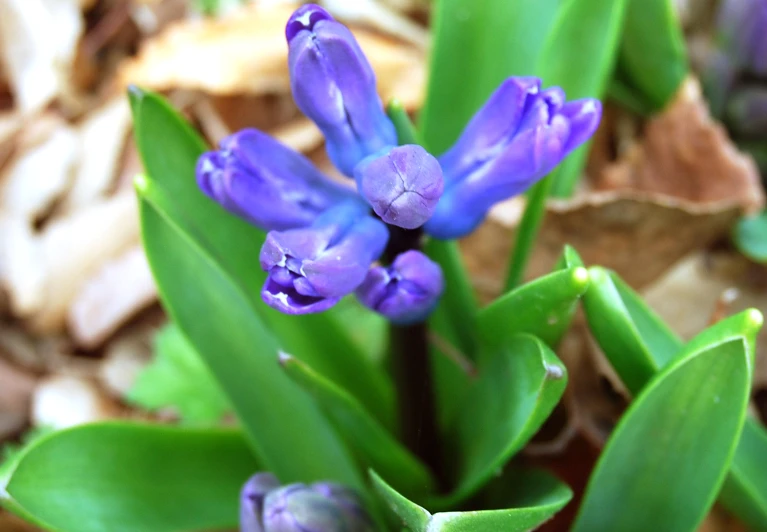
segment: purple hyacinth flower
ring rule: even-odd
[[[289,70],[294,100],[301,111],[316,123],[325,136],[328,155],[336,167],[347,176],[352,176],[354,167],[364,158],[385,148],[397,144],[397,136],[392,122],[386,115],[376,89],[375,74],[350,30],[335,20],[323,9],[317,5],[309,4],[298,9],[290,18],[286,27],[286,35],[289,47]]]
[[[443,176],[439,162],[422,147],[415,145],[405,145],[388,149],[364,159],[354,170],[359,192],[368,202],[376,213],[384,222],[407,229],[414,229],[423,225],[431,216],[443,192]]]
[[[260,255],[261,267],[269,273],[261,294],[263,299],[271,307],[288,314],[304,314],[327,310],[362,283],[371,264],[382,254],[388,240],[388,230],[384,224],[368,215],[366,206],[362,207],[357,203],[349,202],[330,209],[317,218],[310,227],[285,231],[273,231],[268,234]]]
[[[264,503],[263,521],[265,532],[373,532],[374,529],[358,498],[350,491],[340,486],[332,487],[326,483],[309,486],[302,484],[292,484],[271,492],[267,496]]]
[[[242,488],[240,498],[240,532],[265,532],[262,523],[262,517],[264,504],[264,500],[269,492],[279,488],[280,484],[277,478],[272,473],[257,473],[250,478]]]
[[[439,266],[419,251],[411,250],[398,255],[390,266],[382,266],[371,269],[362,285],[355,292],[360,301],[369,308],[387,317],[390,321],[400,324],[411,324],[426,319],[436,305],[444,287],[443,275]]]
[[[566,102],[564,92],[558,86],[540,91],[540,79],[511,77],[503,83],[471,120],[454,146],[439,158],[444,174],[445,190],[431,218],[424,226],[427,233],[439,239],[459,238],[473,231],[481,222],[494,204],[521,193],[548,173],[573,150],[584,142],[596,131],[601,115],[601,105],[598,100],[588,99]]]
[[[196,172],[198,183],[203,192],[231,212],[266,230],[282,230],[308,226],[323,211],[340,202],[356,198],[354,191],[334,183],[320,173],[308,159],[263,132],[253,129],[246,129],[232,135],[220,142],[220,149],[203,154],[198,161]]]

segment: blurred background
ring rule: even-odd
[[[319,130],[297,110],[290,95],[283,24],[299,2],[271,0],[0,0],[0,444],[18,442],[27,431],[121,417],[201,423],[226,417],[227,407],[184,339],[166,323],[142,249],[132,180],[141,170],[133,140],[126,88],[130,83],[166,94],[212,143],[245,126],[261,128],[311,157],[323,171],[333,174]],[[767,235],[756,233],[747,249],[733,245],[731,235],[742,215],[759,212],[765,204],[760,167],[767,169],[767,88],[761,69],[739,62],[731,22],[722,19],[722,2],[711,0],[675,0],[693,72],[670,103],[661,110],[649,111],[614,83],[608,93],[605,115],[574,197],[550,201],[528,277],[546,273],[566,242],[572,244],[588,263],[613,268],[686,338],[727,313],[752,305],[767,313]],[[547,464],[575,488],[583,485],[602,444],[626,403],[626,393],[584,328],[575,326],[559,353],[572,373],[566,401],[525,454],[530,461]],[[398,98],[416,116],[425,93],[430,37],[430,0],[328,0],[320,3],[352,28],[376,71],[382,99]],[[484,301],[501,291],[508,255],[525,200],[521,197],[499,205],[481,229],[460,243],[478,293]],[[762,334],[753,407],[767,421],[767,336]],[[704,530],[741,530],[719,510],[706,521]],[[360,340],[371,349],[383,349],[384,323]],[[0,531],[34,530],[0,510]]]

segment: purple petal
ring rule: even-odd
[[[419,251],[411,250],[399,255],[389,267],[378,267],[371,269],[363,284],[354,292],[364,305],[382,314],[395,323],[406,324],[422,321],[427,318],[435,306],[444,288],[444,281],[440,267]]]
[[[601,120],[602,108],[602,103],[598,100],[589,98],[569,102],[562,107],[561,111],[561,115],[567,119],[570,125],[570,133],[564,148],[564,154],[566,155],[579,146],[587,141],[596,131]]]
[[[242,488],[240,496],[240,532],[264,532],[262,524],[263,503],[266,496],[269,492],[280,487],[278,479],[272,473],[259,473],[252,476]]]
[[[298,8],[289,19],[285,30],[288,43],[301,31],[307,31],[311,32],[319,21],[324,20],[334,21],[333,17],[323,8],[315,4],[307,4]]]
[[[414,229],[424,224],[432,214],[443,191],[443,180],[442,171],[438,161],[421,147],[415,144],[396,147],[365,159],[355,168],[355,175],[360,193],[372,207],[374,211],[384,222],[407,229]]]
[[[344,516],[341,510],[335,502],[316,491],[302,484],[294,484],[269,493],[265,500],[264,513],[265,532],[347,532]]]

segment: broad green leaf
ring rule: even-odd
[[[590,269],[592,281],[584,298],[584,306],[590,328],[600,346],[628,388],[631,382],[635,394],[647,383],[638,376],[650,373],[648,379],[666,365],[682,347],[683,343],[641,299],[614,273],[595,267]],[[767,436],[757,420],[748,418],[746,422],[726,481],[721,490],[720,502],[748,523],[767,523],[767,487],[763,481],[767,476],[767,463],[762,458],[767,455]],[[742,313],[719,324],[708,333],[711,337],[730,338],[751,331],[749,313]],[[755,338],[747,338],[747,344],[753,344]]]
[[[372,470],[371,475],[374,486],[380,497],[400,521],[402,526],[411,532],[485,532],[489,531],[522,532],[534,530],[558,511],[572,498],[572,493],[568,487],[556,481],[543,483],[536,479],[532,490],[526,490],[517,501],[511,500],[511,504],[518,502],[518,506],[506,509],[459,512],[448,512],[432,514],[422,507],[412,502],[397,492]]]
[[[722,504],[750,526],[754,530],[767,530],[767,459],[767,430],[760,424],[758,420],[748,419],[744,426],[734,459],[731,465],[730,472],[720,493],[719,500]]]
[[[172,532],[232,527],[237,525],[239,492],[246,478],[263,467],[254,458],[245,440],[238,431],[218,429],[199,430],[113,422],[79,427],[56,432],[37,441],[23,454],[8,483],[8,492],[22,508],[56,530],[67,532],[136,532]]]
[[[621,38],[619,61],[619,66],[626,77],[658,111],[662,109],[675,95],[688,72],[684,38],[681,27],[671,0],[629,0],[626,12],[626,19]]]
[[[425,494],[431,492],[435,485],[429,470],[383,427],[370,416],[352,396],[329,381],[295,358],[288,355],[280,354],[280,363],[288,376],[313,398],[333,424],[362,463],[362,468],[374,468],[385,473],[400,490],[412,496]]]
[[[154,361],[142,370],[128,395],[128,401],[150,410],[171,407],[177,410],[183,422],[191,424],[211,424],[219,421],[225,412],[231,408],[225,396],[200,356],[178,328],[173,324],[168,324],[156,335],[154,341]]]
[[[501,345],[513,335],[521,332],[536,335],[551,346],[555,346],[569,327],[579,299],[585,293],[589,283],[588,270],[580,266],[555,272],[539,278],[505,294],[480,311],[477,320],[477,328],[483,353],[492,353],[492,348]]]
[[[261,301],[260,292],[266,275],[258,265],[259,251],[264,238],[262,231],[226,212],[197,188],[194,171],[197,159],[206,148],[205,143],[179,115],[160,97],[134,89],[130,93],[135,116],[135,136],[149,180],[158,183],[165,192],[166,203],[162,208],[176,218],[176,225],[212,259],[238,287],[282,348],[311,363],[313,367],[351,392],[377,417],[387,423],[392,423],[394,414],[393,390],[384,373],[379,371],[356,346],[336,320],[332,312],[302,316],[288,316],[271,309]],[[200,315],[207,315],[210,309],[200,310]],[[191,338],[183,325],[182,330]]]
[[[590,329],[623,382],[631,393],[637,394],[653,375],[669,362],[682,346],[682,342],[641,300],[625,283],[612,273],[600,267],[590,267],[589,272],[591,282],[583,298],[583,304]]]
[[[741,218],[735,227],[733,236],[735,244],[742,253],[753,260],[759,262],[767,262],[767,211],[764,211],[757,216]]]
[[[361,481],[351,459],[331,427],[308,397],[281,372],[277,363],[278,346],[254,310],[249,299],[239,286],[181,226],[190,226],[181,213],[164,211],[163,207],[172,205],[156,182],[144,181],[139,184],[141,222],[144,245],[165,309],[193,344],[225,392],[247,433],[257,455],[268,470],[272,471],[284,482],[329,478],[359,486]],[[306,433],[313,434],[311,439],[304,438]]]
[[[53,429],[45,427],[37,427],[23,434],[22,440],[20,444],[12,443],[6,443],[0,450],[0,506],[6,510],[43,529],[51,527],[47,524],[42,522],[42,520],[32,515],[21,507],[16,501],[11,498],[7,491],[7,486],[14,471],[24,454],[39,439],[51,433]]]
[[[562,0],[486,0],[479,2],[468,2],[464,0],[438,0],[435,6],[433,27],[434,41],[430,63],[429,86],[420,124],[426,146],[435,153],[442,153],[457,139],[464,126],[500,83],[509,75],[530,75],[534,73],[543,40],[550,30]]]
[[[548,35],[538,60],[536,72],[542,79],[545,86],[559,86],[563,88],[568,98],[573,99],[588,97],[604,98],[618,53],[619,42],[628,0],[565,0]],[[552,193],[557,196],[570,196],[585,163],[588,146],[583,146],[573,152],[557,170],[545,179],[552,179]]]
[[[695,530],[713,503],[732,460],[744,422],[749,398],[752,360],[751,347],[745,338],[711,333],[712,327],[694,339],[660,372],[649,382],[626,412],[611,436],[591,477],[574,527],[574,531],[611,530],[631,531],[664,530]],[[750,336],[761,326],[761,315],[755,311],[747,312]]]
[[[447,498],[452,504],[461,501],[475,492],[509,461],[511,457],[523,447],[541,426],[560,399],[567,383],[567,372],[565,367],[552,351],[537,338],[526,334],[513,336],[505,341],[480,368],[479,376],[463,402],[455,431],[455,439],[460,462],[459,483],[455,492]]]

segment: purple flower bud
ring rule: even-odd
[[[303,484],[292,484],[269,493],[265,499],[263,516],[264,532],[373,532],[373,525],[354,494],[342,487],[330,487],[326,484],[307,486]]]
[[[405,145],[388,149],[364,159],[355,169],[355,176],[360,194],[366,199],[376,213],[384,222],[407,229],[414,229],[424,224],[431,216],[443,191],[443,180],[442,171],[438,161],[419,145]]]
[[[386,115],[377,92],[374,72],[351,32],[319,6],[309,4],[298,9],[290,18],[285,29],[289,47],[289,68],[293,95],[298,108],[316,123],[325,136],[327,149],[330,159],[340,171],[349,176],[353,176],[353,169],[362,159],[387,147],[397,145],[397,136],[393,124]]]
[[[269,492],[280,487],[278,479],[272,473],[257,473],[248,480],[241,491],[240,502],[240,532],[264,532],[261,522],[264,504],[264,499]]]
[[[388,230],[383,223],[367,214],[367,208],[351,201],[330,209],[317,218],[311,227],[281,231],[273,231],[268,234],[260,255],[261,266],[269,274],[262,291],[262,297],[269,306],[288,314],[301,314],[325,311],[362,283],[371,263],[381,255],[388,240]]]
[[[373,268],[369,272],[364,282],[355,292],[362,303],[369,308],[385,316],[394,323],[407,324],[424,320],[434,308],[444,288],[444,281],[440,267],[419,251],[411,250],[398,255],[390,266]]]
[[[726,114],[728,124],[733,131],[742,136],[760,137],[767,134],[767,88],[759,86],[750,86],[734,92],[727,105]]]
[[[321,212],[342,201],[357,197],[352,190],[335,184],[318,171],[308,159],[263,132],[253,129],[246,129],[228,137],[221,142],[219,150],[205,153],[199,159],[196,170],[198,183],[203,192],[231,212],[266,230],[282,230],[308,226]]]
[[[566,102],[563,91],[556,87],[540,91],[540,81],[536,78],[512,78],[505,81],[471,120],[455,145],[439,159],[444,175],[445,189],[433,215],[425,225],[426,232],[439,239],[459,238],[473,231],[481,222],[492,205],[522,192],[547,174],[573,150],[588,139],[596,131],[601,115],[601,105],[598,100],[588,99]]]

